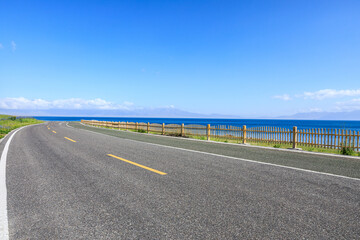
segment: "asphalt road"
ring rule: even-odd
[[[65,123],[51,122],[49,126],[45,124],[27,127],[17,132],[10,145],[7,158],[6,173],[8,222],[10,239],[360,239],[360,180],[247,161],[239,159],[171,147],[172,139],[163,137],[153,137],[161,140],[166,139],[165,146],[127,139],[133,136],[146,138],[138,134],[128,133],[130,137],[116,137],[69,127]],[[271,162],[277,159],[282,162],[295,160],[308,162],[325,161],[322,156],[233,146],[238,148],[242,158],[261,161],[263,156]],[[335,161],[345,161],[344,168],[347,175],[354,173],[345,166],[357,166],[357,159],[344,159],[327,156]],[[194,141],[180,140],[190,142],[194,151],[204,147]],[[1,152],[9,137],[0,143]],[[224,145],[217,144],[212,150],[219,148]]]

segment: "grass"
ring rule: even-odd
[[[342,152],[342,150],[336,149],[317,148],[313,146],[305,146],[300,145],[296,146],[298,147],[305,151],[315,152],[324,153],[338,154],[354,156],[360,156],[360,151],[359,153],[352,150],[347,152]],[[279,148],[287,149],[292,148],[292,144],[277,144],[273,145],[265,143],[251,143],[251,145],[261,146]]]
[[[9,118],[14,116],[8,115],[6,115],[0,114],[0,120],[8,119]]]
[[[299,145],[298,147],[305,151],[315,152],[324,153],[338,154],[354,156],[360,156],[360,152],[356,152],[351,149],[351,151],[347,150],[331,149],[321,148],[317,148],[313,146],[305,146]],[[288,149],[292,148],[292,144],[284,144],[275,143],[277,144],[271,143],[257,143],[248,141],[247,144],[256,146],[260,146],[277,148]],[[215,137],[211,137],[212,141],[228,143],[232,143],[237,144],[242,143],[242,139],[231,139]],[[206,140],[206,137],[202,136],[188,136],[188,137],[200,140]]]
[[[360,156],[360,152],[356,152],[352,149],[351,148],[333,149],[319,148],[312,146],[306,146],[298,145],[298,147],[305,151],[324,153],[339,154],[353,156]],[[288,144],[282,143],[281,144],[272,142],[266,143],[251,142],[251,140],[248,140],[247,144],[256,146],[260,146],[277,148],[288,149],[292,148],[292,144]],[[211,141],[239,144],[242,143],[242,139],[236,139],[216,137],[211,137]],[[207,136],[186,135],[185,138],[191,138],[201,140],[207,140]],[[126,129],[119,129],[121,130],[125,130],[135,132],[147,133],[148,132],[144,130]],[[168,136],[182,137],[177,133],[166,133],[167,137]],[[150,134],[154,134],[161,135],[161,132],[149,132]],[[104,127],[107,128],[111,128],[109,127]]]
[[[4,137],[6,134],[15,129],[23,126],[35,124],[44,122],[42,121],[40,121],[33,118],[17,118],[14,116],[4,115],[0,115],[0,125],[0,139]]]

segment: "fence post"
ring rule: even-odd
[[[128,120],[126,123],[126,130],[128,130]]]
[[[147,124],[147,133],[149,133],[150,125],[149,121]]]
[[[165,133],[165,123],[162,123],[162,135],[166,134]]]
[[[242,127],[243,133],[243,144],[246,144],[246,125],[243,125],[243,129]]]
[[[135,130],[138,130],[138,122],[136,122],[135,125]]]
[[[207,139],[209,142],[210,138],[210,124],[208,124],[207,127],[206,134],[207,132],[206,136],[207,134]]]
[[[181,126],[181,136],[184,136],[185,135],[184,128],[184,123],[182,123]]]
[[[295,149],[297,146],[297,128],[295,125],[293,128],[293,148]]]

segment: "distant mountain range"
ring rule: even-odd
[[[257,117],[251,117],[231,115],[211,114],[202,114],[189,112],[174,108],[141,108],[143,109],[123,110],[112,110],[90,109],[14,109],[0,109],[0,113],[5,114],[21,116],[73,116],[96,117],[140,117],[185,118],[223,118],[244,119],[255,118]],[[287,119],[320,120],[360,120],[360,110],[349,112],[308,112],[291,115],[276,117],[271,117],[261,116],[256,118],[262,119]]]
[[[279,119],[293,119],[314,120],[356,120],[360,121],[360,110],[356,110],[358,111],[344,112],[312,112],[298,113],[293,115],[287,116],[283,116],[276,118]]]

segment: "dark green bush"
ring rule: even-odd
[[[352,155],[354,154],[354,150],[352,148],[348,147],[343,147],[340,149],[340,153],[343,155]]]
[[[168,133],[165,135],[177,137],[181,137],[181,133]]]

